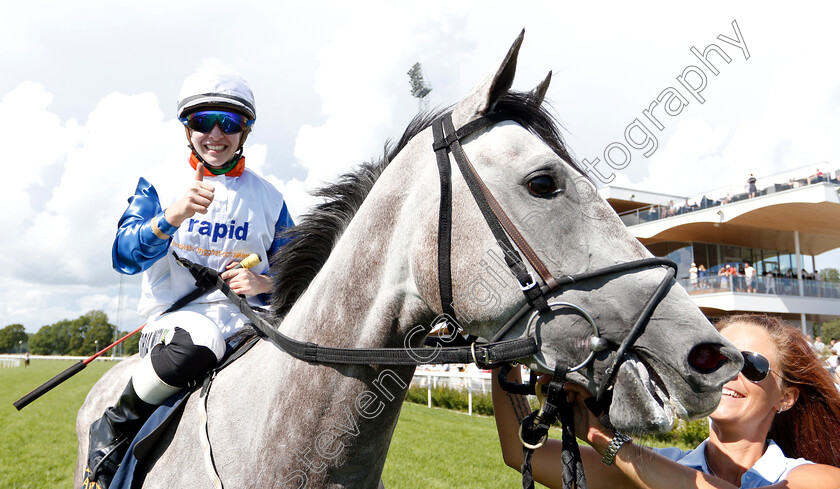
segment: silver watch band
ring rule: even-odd
[[[633,439],[615,430],[614,436],[603,455],[602,461],[605,465],[609,466],[613,464],[615,457],[622,446]]]

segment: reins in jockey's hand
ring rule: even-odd
[[[186,295],[177,301],[160,315],[177,310],[213,289],[215,289],[216,285],[212,277],[206,274],[202,274],[198,277],[194,277],[196,281],[196,289]],[[232,271],[241,268],[250,269],[257,265],[261,262],[261,257],[256,253],[252,253],[231,268]]]

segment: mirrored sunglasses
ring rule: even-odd
[[[185,126],[202,133],[210,133],[217,123],[224,134],[234,134],[242,132],[255,121],[252,119],[248,119],[243,115],[233,112],[213,110],[214,111],[200,111],[192,113],[180,119]]]
[[[778,376],[778,374],[770,368],[769,360],[761,354],[748,351],[741,351],[744,360],[744,364],[741,372],[747,379],[754,383],[758,383],[765,379],[770,372],[772,372]]]

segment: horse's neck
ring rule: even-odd
[[[414,288],[408,264],[409,243],[399,241],[408,236],[395,213],[400,209],[403,196],[398,193],[378,192],[367,197],[374,201],[362,207],[313,282],[287,315],[279,327],[282,332],[297,339],[327,346],[351,348],[400,347],[406,332],[428,312]],[[282,438],[289,440],[304,440],[296,453],[296,467],[308,466],[310,480],[327,472],[332,480],[346,477],[350,483],[368,475],[384,465],[385,456],[414,367],[395,367],[360,365],[312,365],[290,360],[286,354],[276,352],[271,354],[285,380],[277,383],[274,397],[283,406],[269,415],[278,417],[267,421],[283,426]],[[291,426],[285,419],[295,411],[308,418],[303,431],[300,424]],[[326,463],[323,473],[318,470]]]
[[[289,312],[280,326],[280,330],[297,338],[322,344],[345,347],[363,347],[402,346],[402,338],[412,326],[429,314],[427,306],[420,298],[411,276],[409,255],[412,249],[409,219],[399,215],[405,197],[401,189],[387,190],[375,187],[340,239],[327,261],[308,288]],[[398,186],[382,185],[390,189]]]

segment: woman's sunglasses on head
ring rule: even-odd
[[[221,131],[228,135],[242,132],[255,121],[252,119],[248,119],[244,116],[234,112],[215,110],[208,110],[191,113],[180,119],[183,124],[193,130],[203,133],[210,133],[215,125],[219,124]]]
[[[761,354],[748,351],[741,351],[744,360],[744,364],[741,371],[745,378],[754,383],[758,383],[765,379],[770,372],[774,372],[781,380],[781,376],[770,368],[769,360]]]

